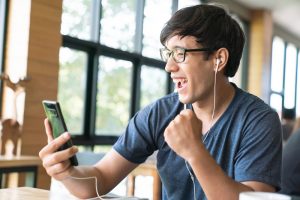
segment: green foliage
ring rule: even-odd
[[[131,81],[132,67],[125,67],[129,65],[124,61],[114,62],[116,61],[112,59],[105,58],[100,60],[100,67],[99,73],[97,103],[96,131],[99,135],[99,133],[107,132],[115,134],[119,134],[125,128],[129,118],[129,110]]]
[[[71,133],[81,133],[83,129],[82,124],[83,126],[83,111],[84,101],[86,73],[86,68],[87,56],[85,53],[64,48],[61,51],[61,56],[67,56],[70,58],[67,61],[60,64],[59,78],[58,93],[58,99],[61,105],[63,114],[65,118],[68,128]]]

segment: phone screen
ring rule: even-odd
[[[67,128],[60,108],[59,102],[53,101],[45,100],[42,102],[47,117],[51,125],[54,138],[56,138],[58,137],[65,132],[67,132]],[[69,141],[59,148],[59,150],[63,150],[68,148],[72,146],[73,145],[71,140],[69,140]],[[77,166],[78,164],[78,162],[76,156],[74,156],[70,158],[70,160],[72,165]]]

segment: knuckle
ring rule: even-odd
[[[43,154],[42,150],[38,152],[40,153],[38,154],[41,159],[43,158]]]
[[[174,124],[176,124],[180,123],[182,116],[178,115],[173,121],[174,121]]]
[[[56,166],[56,170],[58,171],[62,171],[65,167],[63,166],[66,166],[62,163],[58,163]]]
[[[55,163],[59,163],[60,162],[59,157],[57,154],[53,154],[52,159],[53,162]]]
[[[48,166],[44,160],[42,163],[42,164],[44,168],[47,169]],[[47,171],[48,170],[46,170],[46,171]]]
[[[53,140],[51,143],[54,150],[58,150],[61,146],[61,145],[57,140]]]

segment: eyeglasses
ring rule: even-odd
[[[170,57],[172,56],[173,60],[177,63],[185,62],[186,52],[204,51],[212,51],[212,49],[210,48],[205,48],[191,49],[187,49],[180,47],[176,47],[172,50],[170,50],[166,48],[161,48],[160,51],[160,55],[163,61],[167,62]]]

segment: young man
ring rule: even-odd
[[[40,151],[40,156],[49,175],[62,182],[73,194],[81,198],[87,198],[96,196],[94,182],[90,180],[85,182],[76,180],[70,177],[97,177],[99,190],[101,194],[107,193],[114,187],[131,171],[139,164],[145,161],[147,157],[157,150],[157,166],[163,185],[163,199],[206,199],[213,200],[226,199],[231,200],[238,199],[239,193],[243,191],[269,191],[274,192],[280,187],[281,153],[281,125],[277,114],[260,99],[243,91],[228,81],[228,77],[233,77],[238,68],[244,44],[244,35],[238,23],[227,14],[222,8],[211,5],[199,5],[178,10],[167,23],[161,34],[161,41],[164,47],[161,51],[162,58],[166,61],[166,70],[174,81],[177,92],[163,97],[139,112],[131,119],[125,132],[119,139],[108,154],[94,166],[88,167],[72,167],[67,159],[77,152],[76,146],[64,151],[56,152],[57,148],[71,138],[68,133],[54,140],[47,119],[45,123],[49,144]]]

